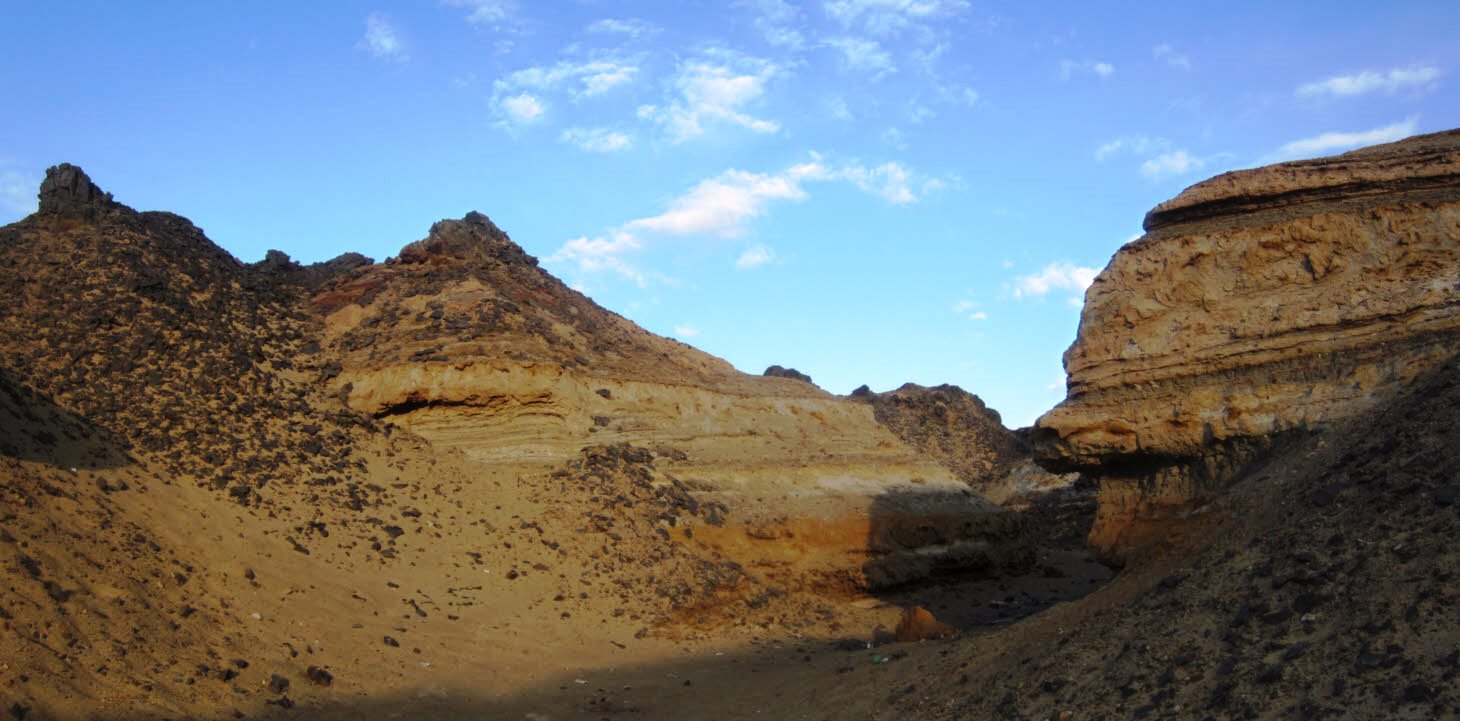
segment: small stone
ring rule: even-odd
[[[290,684],[288,679],[277,674],[272,674],[267,686],[269,690],[275,693],[282,693],[287,690]]]
[[[320,667],[310,665],[306,671],[306,677],[312,682],[321,686],[331,686],[333,678],[332,673],[325,669]]]
[[[914,606],[905,612],[895,631],[896,639],[900,642],[914,642],[933,639],[941,639],[952,638],[958,634],[957,629],[948,624],[940,622],[928,611],[920,606]]]
[[[394,647],[399,647],[400,645],[397,640],[390,636],[384,636],[383,641],[387,646]]]

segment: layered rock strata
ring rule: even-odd
[[[975,493],[944,467],[880,426],[868,405],[833,396],[795,375],[752,376],[692,347],[654,335],[604,309],[548,274],[485,216],[475,213],[435,224],[427,238],[405,247],[398,258],[346,272],[319,287],[313,299],[325,322],[324,345],[339,361],[326,378],[354,410],[410,430],[483,464],[542,469],[573,461],[589,445],[627,444],[655,451],[657,468],[683,482],[698,502],[724,507],[723,524],[694,531],[694,543],[707,543],[788,586],[805,585],[849,591],[912,581],[933,572],[954,569],[993,572],[1026,566],[1032,558],[1021,524]],[[887,541],[889,529],[920,528]]]
[[[1246,462],[1283,435],[1311,430],[1360,412],[1455,352],[1460,322],[1460,132],[1450,131],[1325,158],[1232,172],[1195,185],[1147,214],[1144,236],[1122,247],[1088,290],[1077,339],[1065,355],[1068,398],[1038,421],[1031,440],[1041,463],[1055,471],[1096,471],[1102,478],[1100,509],[1090,541],[1112,559],[1210,499]]]

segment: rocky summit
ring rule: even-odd
[[[0,712],[13,719],[859,719],[1435,719],[1460,717],[1459,456],[1460,130],[1334,156],[1226,174],[1192,187],[1146,216],[1146,235],[1121,249],[1089,289],[1077,339],[1066,355],[1069,396],[1030,429],[1010,431],[978,396],[950,385],[831,395],[791,368],[751,376],[700,350],[647,332],[555,279],[482,213],[441,221],[382,263],[354,253],[305,266],[279,250],[252,264],[238,262],[182,216],[127,208],[70,164],[50,169],[35,214],[0,230],[0,646]]]

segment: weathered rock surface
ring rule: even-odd
[[[695,539],[783,583],[844,591],[914,581],[946,566],[989,572],[1024,567],[1033,559],[1020,522],[972,492],[948,470],[880,426],[868,405],[829,395],[792,370],[753,377],[689,346],[648,333],[553,279],[483,214],[436,223],[427,238],[404,247],[399,258],[347,272],[319,288],[314,303],[326,316],[324,344],[340,360],[329,381],[354,409],[412,431],[481,463],[547,468],[574,461],[587,445],[628,444],[657,452],[656,467],[683,482],[697,500],[726,509],[720,527],[695,531]],[[941,508],[918,504],[934,531],[919,543],[872,544],[888,516],[905,524],[909,498],[925,496],[942,500]]]
[[[1358,413],[1455,352],[1460,321],[1460,132],[1450,131],[1331,157],[1228,173],[1192,187],[1147,215],[1146,235],[1121,249],[1088,290],[1077,339],[1065,355],[1069,397],[1038,421],[1031,440],[1042,463],[1053,470],[1096,470],[1102,477],[1100,512],[1090,540],[1112,556],[1211,500],[1243,465],[1283,435],[1315,429]]]

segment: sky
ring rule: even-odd
[[[1139,235],[1145,211],[1192,184],[1225,171],[1345,150],[1460,125],[1460,5],[1453,2],[987,3],[974,0],[738,0],[730,2],[527,2],[523,0],[439,0],[394,4],[382,2],[241,3],[6,3],[0,9],[0,224],[34,212],[36,187],[50,164],[74,162],[128,206],[185,215],[234,256],[251,263],[274,247],[307,264],[353,250],[383,261],[439,220],[482,211],[562,280],[653,332],[680,339],[757,374],[773,363],[798,369],[832,392],[952,383],[979,395],[1013,427],[1026,425],[1065,397],[1061,355],[1074,339],[1084,290],[1120,247]]]

